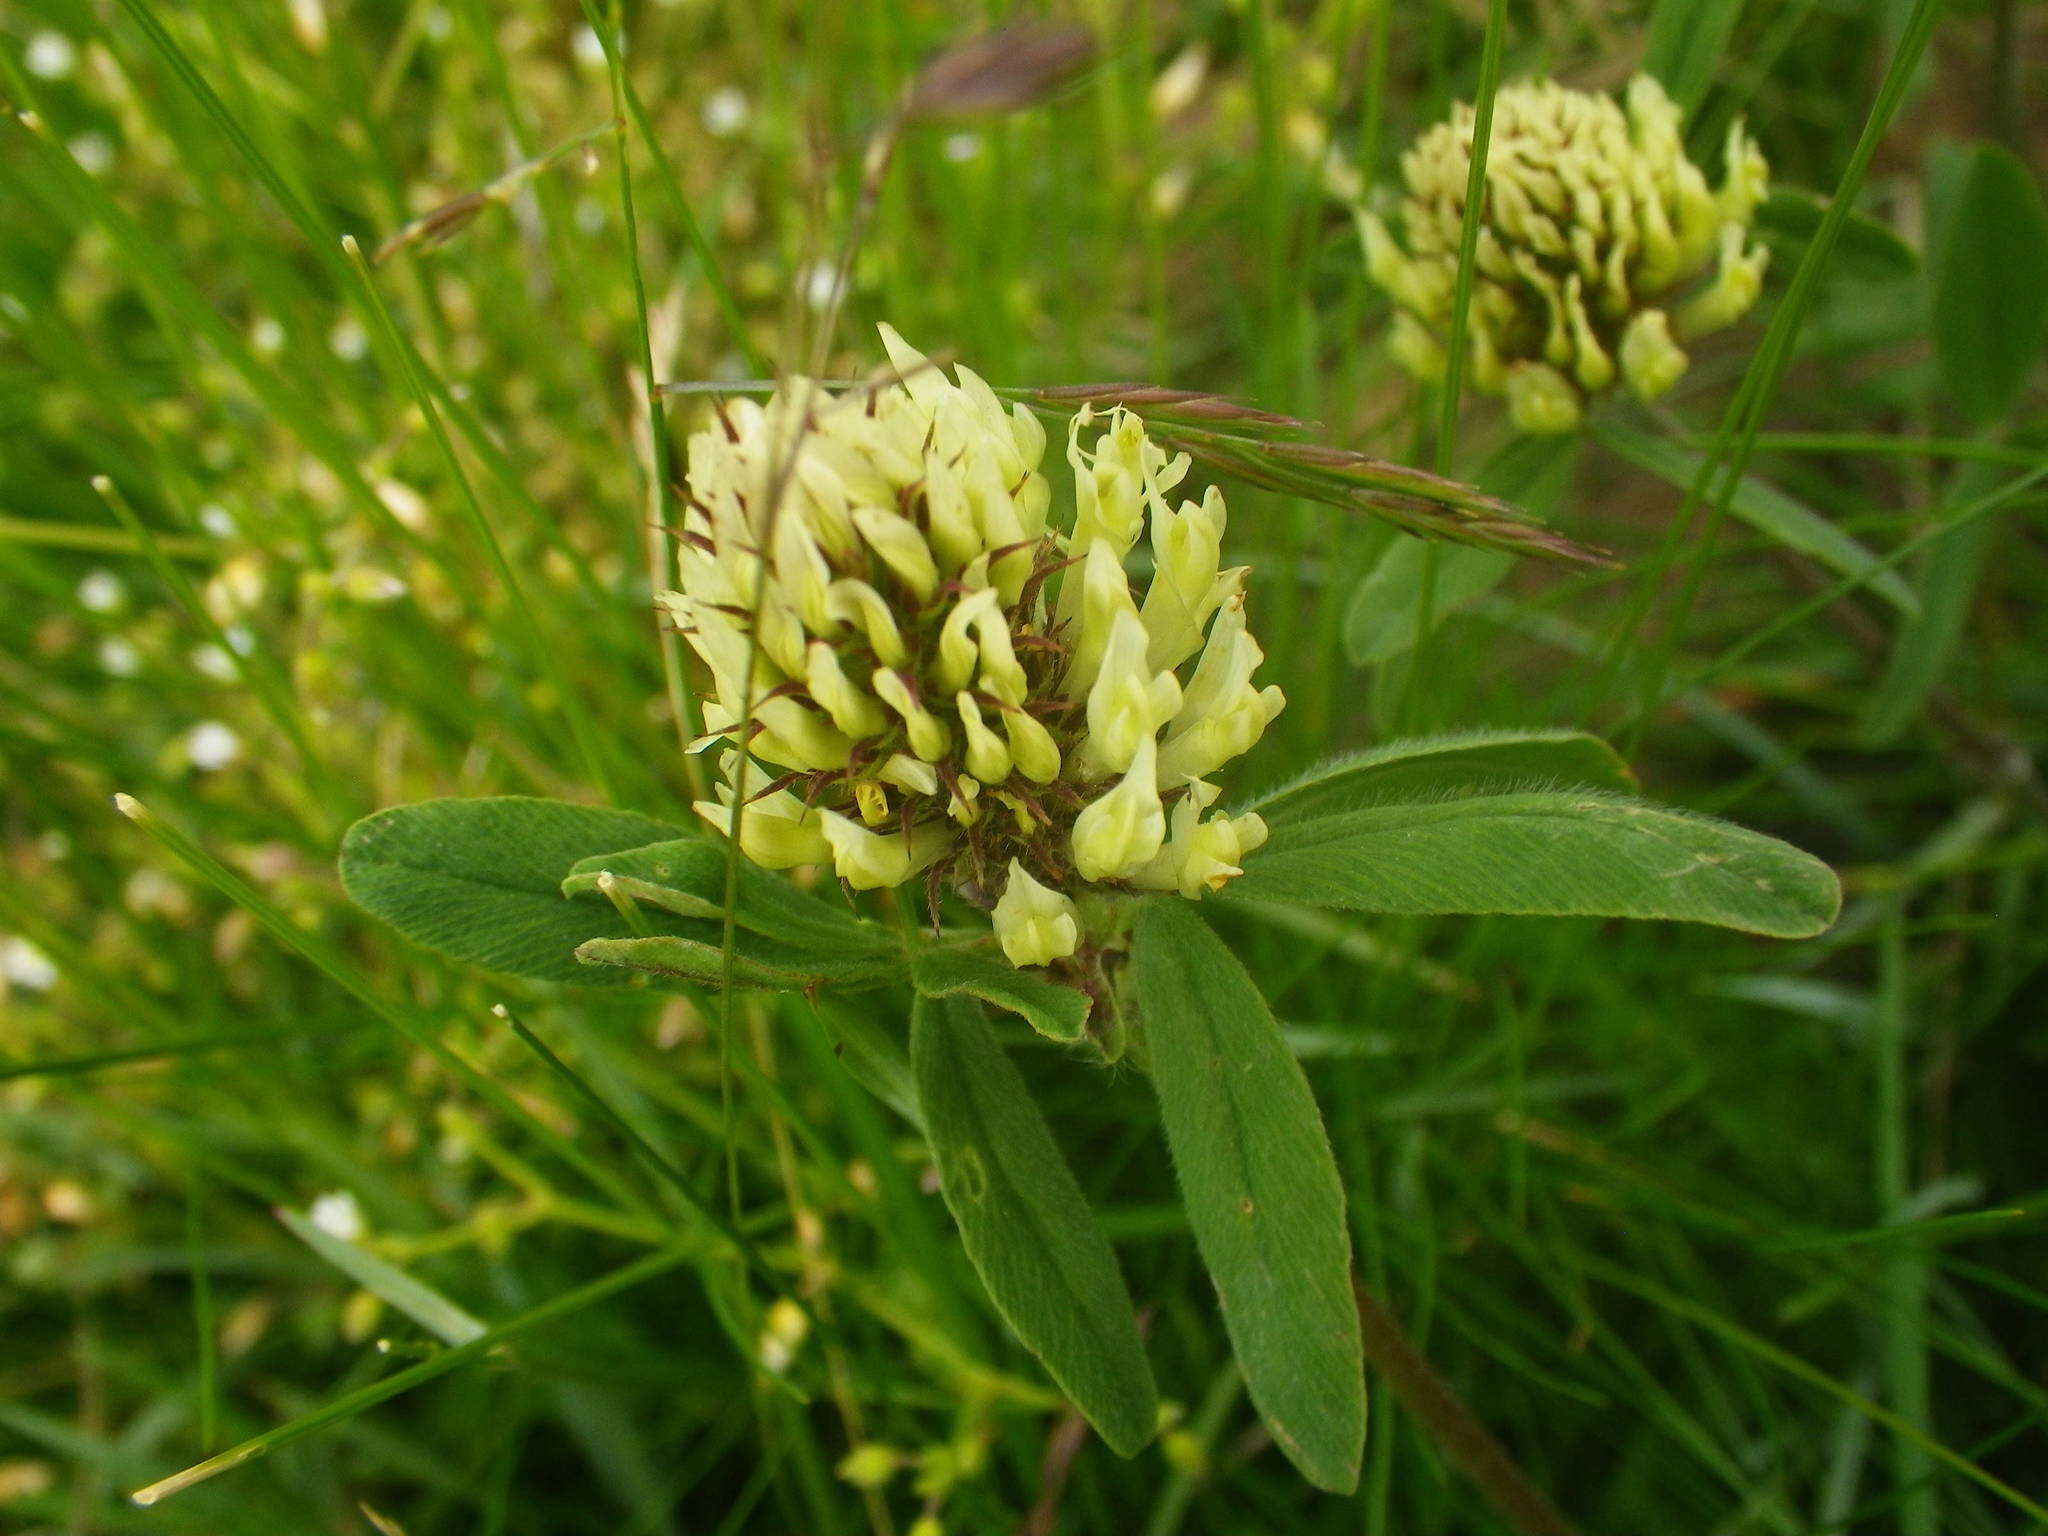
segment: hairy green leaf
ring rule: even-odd
[[[1576,730],[1472,732],[1396,741],[1332,758],[1295,779],[1249,801],[1243,809],[1257,811],[1273,824],[1389,803],[1576,785],[1624,793],[1636,788],[1634,776],[1616,752],[1601,739]]]
[[[778,940],[744,929],[734,930],[730,975],[735,986],[753,989],[804,991],[822,988],[872,986],[900,978],[904,966],[898,952],[844,955],[815,949],[806,939]],[[618,967],[707,987],[721,987],[727,975],[724,925],[718,921],[680,918],[660,913],[658,920],[665,931],[630,937],[588,940],[575,950],[577,959],[592,967]]]
[[[1250,1395],[1277,1444],[1314,1485],[1340,1494],[1356,1488],[1367,1415],[1360,1326],[1352,1290],[1350,1244],[1340,1177],[1309,1085],[1251,977],[1190,906],[1168,900],[1146,903],[1135,924],[1132,962],[1141,1029],[1191,1227],[1220,1298],[1224,1319]]]
[[[1156,1426],[1156,1393],[1130,1300],[1113,1252],[1015,1067],[998,1047],[976,1003],[957,998],[939,1002],[920,998],[913,1007],[910,1053],[928,1140],[939,1170],[942,1190],[966,1249],[999,1313],[1114,1451],[1129,1457],[1151,1439]]]
[[[1431,607],[1432,626],[1498,586],[1515,564],[1515,556],[1504,551],[1463,546],[1432,545],[1416,537],[1399,536],[1390,542],[1356,588],[1346,608],[1342,632],[1346,656],[1355,666],[1379,663],[1412,649],[1417,637],[1423,567],[1434,551],[1437,564]]]
[[[860,1086],[892,1110],[922,1129],[922,1115],[916,1103],[914,1077],[904,1045],[876,1019],[870,1006],[842,1004],[828,997],[815,999],[815,1011],[831,1041],[837,1059]]]
[[[1717,820],[1592,791],[1507,794],[1382,806],[1285,823],[1229,886],[1229,895],[1391,914],[1591,915],[1693,921],[1778,937],[1808,937],[1826,930],[1840,909],[1840,886],[1828,866],[1781,841]]]
[[[609,873],[616,894],[685,917],[722,923],[729,853],[725,843],[701,838],[686,838],[585,858],[574,866],[560,888],[568,896],[602,896],[599,879]],[[830,958],[851,963],[898,951],[898,939],[882,926],[857,919],[848,912],[797,888],[792,882],[741,859],[735,870],[735,925],[748,934],[784,940]]]
[[[637,814],[526,797],[436,800],[386,809],[356,823],[343,837],[338,864],[344,889],[358,905],[426,948],[485,969],[547,981],[600,984],[630,979],[581,966],[574,953],[585,940],[628,936],[633,930],[608,903],[566,902],[559,887],[571,868],[584,858],[675,839],[679,829]]]
[[[1090,1000],[1082,992],[1018,969],[986,946],[950,946],[921,949],[912,954],[911,977],[917,992],[928,998],[968,995],[1022,1016],[1034,1030],[1052,1039],[1069,1042],[1080,1038],[1090,1010]]]

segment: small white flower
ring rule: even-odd
[[[825,837],[830,847],[835,873],[857,891],[901,885],[945,851],[948,834],[936,828],[921,828],[907,837],[903,832],[877,833],[834,811],[819,811]]]
[[[66,147],[73,159],[87,174],[97,176],[106,170],[112,163],[114,155],[114,145],[105,135],[88,131],[69,140]]]
[[[0,978],[12,986],[31,991],[47,991],[56,984],[59,974],[56,966],[45,953],[26,938],[16,935],[10,935],[0,940]]]
[[[215,771],[230,765],[241,755],[240,737],[230,728],[219,721],[206,721],[193,728],[186,740],[185,753],[192,767],[201,771]]]
[[[802,281],[802,289],[806,301],[812,309],[822,312],[829,307],[832,302],[837,283],[837,265],[830,261],[820,261],[813,264],[807,271]]]
[[[727,85],[714,90],[704,99],[700,116],[706,131],[716,137],[730,137],[745,127],[751,115],[751,105],[745,93],[736,86]]]
[[[607,59],[603,41],[588,25],[577,28],[572,38],[572,52],[577,63],[585,68],[600,69],[606,67]]]
[[[948,161],[954,163],[964,163],[977,157],[981,152],[983,141],[981,135],[970,132],[959,132],[946,137],[942,145],[942,152]]]
[[[234,537],[238,530],[235,518],[225,507],[217,503],[208,503],[200,508],[198,515],[199,524],[204,531],[214,537],[224,539]]]
[[[31,39],[24,51],[23,59],[25,66],[32,75],[45,80],[58,80],[70,76],[76,68],[78,54],[76,46],[68,36],[53,30],[38,31]]]
[[[287,334],[282,324],[273,316],[265,315],[258,318],[252,325],[250,335],[250,345],[259,356],[273,357],[282,351],[287,341]]]
[[[1207,75],[1209,64],[1209,50],[1206,43],[1196,42],[1185,49],[1166,65],[1154,79],[1149,94],[1149,105],[1156,116],[1164,120],[1176,117],[1193,105]]]
[[[119,577],[106,569],[93,569],[82,578],[77,589],[79,605],[91,613],[104,614],[115,612],[123,606],[126,600],[126,589]]]
[[[390,477],[382,477],[375,482],[374,489],[379,500],[403,526],[418,532],[430,523],[430,510],[424,497],[407,483]]]
[[[773,1374],[784,1373],[794,1361],[796,1352],[809,1333],[809,1320],[804,1311],[786,1297],[771,1304],[767,1310],[758,1348],[759,1359],[763,1368]]]
[[[329,349],[342,362],[358,362],[368,355],[369,345],[367,335],[358,321],[352,316],[344,316],[331,327],[327,337]]]
[[[326,13],[322,0],[289,0],[289,11],[293,30],[303,48],[314,54],[324,53],[329,36]]]
[[[239,676],[233,659],[227,650],[219,645],[209,642],[194,647],[190,654],[190,662],[195,670],[208,679],[218,682],[232,682]]]
[[[407,594],[408,586],[404,579],[391,572],[375,567],[356,567],[344,574],[338,586],[341,595],[351,601],[368,606],[381,606],[397,600]]]
[[[365,1235],[366,1223],[356,1197],[349,1191],[333,1191],[317,1197],[309,1207],[308,1218],[315,1227],[327,1235],[344,1242],[355,1243]]]
[[[104,639],[97,650],[101,668],[112,677],[125,678],[134,676],[140,669],[140,656],[133,644],[125,639],[117,636]]]

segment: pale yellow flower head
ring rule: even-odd
[[[1747,240],[1752,218],[1767,189],[1767,164],[1738,121],[1728,133],[1723,184],[1715,190],[1683,150],[1679,110],[1653,77],[1637,75],[1621,101],[1543,81],[1507,85],[1496,94],[1468,330],[1471,378],[1478,388],[1505,396],[1515,423],[1529,433],[1564,432],[1579,425],[1586,400],[1620,381],[1645,400],[1668,390],[1688,367],[1681,344],[1731,323],[1755,303],[1768,253]],[[1474,109],[1459,102],[1450,121],[1427,130],[1403,156],[1402,241],[1371,211],[1359,215],[1369,274],[1398,305],[1389,350],[1406,370],[1430,382],[1442,375],[1471,162]]]
[[[1217,812],[1211,775],[1254,744],[1285,698],[1253,678],[1264,656],[1246,625],[1243,571],[1220,565],[1226,513],[1221,493],[1173,501],[1190,464],[1158,446],[1132,412],[1083,410],[1068,423],[1066,454],[1075,489],[1072,527],[1052,526],[1043,426],[962,366],[951,379],[883,327],[892,373],[839,394],[793,379],[766,402],[728,401],[691,440],[677,588],[659,599],[708,670],[706,743],[723,740],[719,797],[695,808],[722,835],[741,801],[740,850],[767,868],[826,863],[853,889],[948,883],[992,914],[1004,953],[1018,966],[1060,962],[1086,943],[1076,896],[1090,887],[1199,896],[1224,884],[1265,834],[1259,818]],[[1135,584],[1125,562],[1144,540],[1151,574]]]

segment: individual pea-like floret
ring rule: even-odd
[[[1075,481],[1075,522],[1063,531],[1050,526],[1044,427],[962,367],[950,378],[884,327],[892,373],[839,393],[793,379],[768,400],[723,403],[690,442],[677,588],[659,600],[706,668],[703,746],[722,741],[720,787],[696,812],[766,868],[821,864],[856,891],[926,881],[933,902],[948,885],[991,913],[1002,951],[1017,966],[1060,964],[1089,942],[1079,896],[1091,887],[1199,896],[1221,887],[1265,834],[1258,817],[1223,814],[1210,775],[1254,744],[1285,699],[1252,679],[1264,656],[1246,628],[1244,570],[1220,564],[1227,514],[1221,492],[1173,502],[1190,462],[1153,442],[1136,414],[1085,408],[1068,422],[1066,457]],[[1148,531],[1152,574],[1139,590],[1125,562]]]
[[[1620,382],[1645,401],[1668,391],[1689,366],[1683,344],[1733,323],[1759,295],[1768,252],[1748,241],[1755,210],[1767,194],[1768,166],[1740,122],[1730,126],[1722,185],[1715,191],[1684,151],[1680,111],[1653,77],[1637,75],[1621,101],[1544,81],[1512,84],[1498,91],[1487,159],[1467,333],[1472,380],[1482,390],[1503,395],[1516,426],[1536,434],[1576,429],[1588,399]],[[1459,102],[1448,121],[1428,129],[1402,157],[1401,240],[1370,210],[1358,214],[1369,273],[1396,303],[1389,352],[1407,372],[1432,383],[1443,375],[1472,155],[1474,110]]]

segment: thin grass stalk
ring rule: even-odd
[[[480,1358],[534,1328],[601,1301],[697,1259],[694,1251],[670,1248],[652,1252],[596,1280],[563,1293],[485,1331],[467,1343],[449,1348],[401,1371],[329,1401],[321,1407],[131,1494],[130,1503],[146,1509],[213,1477],[275,1451]]]
[[[612,774],[598,746],[599,736],[580,691],[571,686],[549,626],[543,625],[503,547],[464,468],[425,379],[425,367],[397,325],[376,286],[369,263],[353,236],[342,236],[342,246],[355,271],[357,285],[440,452],[489,565],[512,607],[519,631],[519,642],[557,695],[557,705],[567,723],[585,771],[600,792],[608,797],[615,795]]]
[[[1661,691],[1657,698],[1643,701],[1623,725],[1632,732],[1639,732],[1645,722],[1664,702],[1703,690],[1751,653],[1841,598],[1867,585],[1883,572],[1904,564],[1911,556],[1947,534],[2015,504],[2022,492],[2048,478],[2048,462],[2042,462],[2032,471],[1965,505],[1948,519],[1926,528],[1877,560],[1867,570],[1837,580],[1732,645],[1685,680]]]
[[[645,389],[646,471],[656,523],[649,540],[650,560],[658,566],[667,560],[667,540],[675,527],[672,456],[664,399],[658,389],[648,300],[640,249],[624,111],[627,85],[619,40],[623,27],[618,4],[612,4],[609,26],[596,27],[593,4],[586,0],[585,10],[604,49],[617,124],[618,189],[626,259],[639,335],[641,371]],[[691,800],[701,799],[707,790],[698,756],[686,748],[703,734],[702,714],[695,697],[685,684],[683,665],[674,637],[657,622],[657,641],[662,659],[666,689],[685,741],[680,761]]]
[[[1757,436],[1790,362],[1797,334],[1873,159],[1912,80],[1942,8],[1942,0],[1918,0],[1891,59],[1850,160],[1760,346],[1675,517],[1673,534],[1644,576],[1626,620],[1618,630],[1609,665],[1632,648],[1655,593],[1678,548],[1690,539],[1694,548],[1681,593],[1646,674],[1621,750],[1634,757],[1667,677],[1699,593],[1717,533],[1727,517],[1738,484],[1754,452]],[[1702,504],[1711,507],[1703,527],[1692,537]],[[1706,499],[1718,473],[1721,477],[1710,504]]]
[[[1487,164],[1506,24],[1506,0],[1489,0],[1474,105],[1474,122],[1456,275],[1445,345],[1446,363],[1441,389],[1434,459],[1435,475],[1448,480],[1453,462],[1463,382],[1469,313],[1476,276],[1477,243],[1485,204]],[[1426,647],[1433,625],[1440,550],[1433,542],[1424,549],[1417,606],[1415,636],[1400,713],[1409,730],[1420,726],[1415,713],[1425,695],[1415,686],[1426,672]]]
[[[309,780],[321,790],[322,809],[331,809],[338,797],[339,786],[324,758],[313,747],[311,728],[297,699],[266,661],[233,645],[221,625],[215,620],[191,582],[161,548],[153,531],[139,518],[111,478],[103,474],[93,477],[93,488],[134,539],[140,551],[190,620],[231,662],[236,674],[289,742]]]
[[[1899,1221],[1912,1191],[1907,1046],[1911,1029],[1904,893],[1893,902],[1879,929],[1877,1012],[1872,1038],[1876,1059],[1874,1103],[1877,1218],[1884,1225]],[[1882,1365],[1886,1396],[1894,1411],[1923,1431],[1931,1431],[1931,1384],[1925,1333],[1929,1273],[1926,1259],[1911,1246],[1894,1246],[1885,1259],[1882,1274]],[[1941,1519],[1930,1460],[1922,1447],[1902,1438],[1895,1445],[1894,1470],[1899,1489],[1898,1528],[1902,1536],[1936,1536]]]

